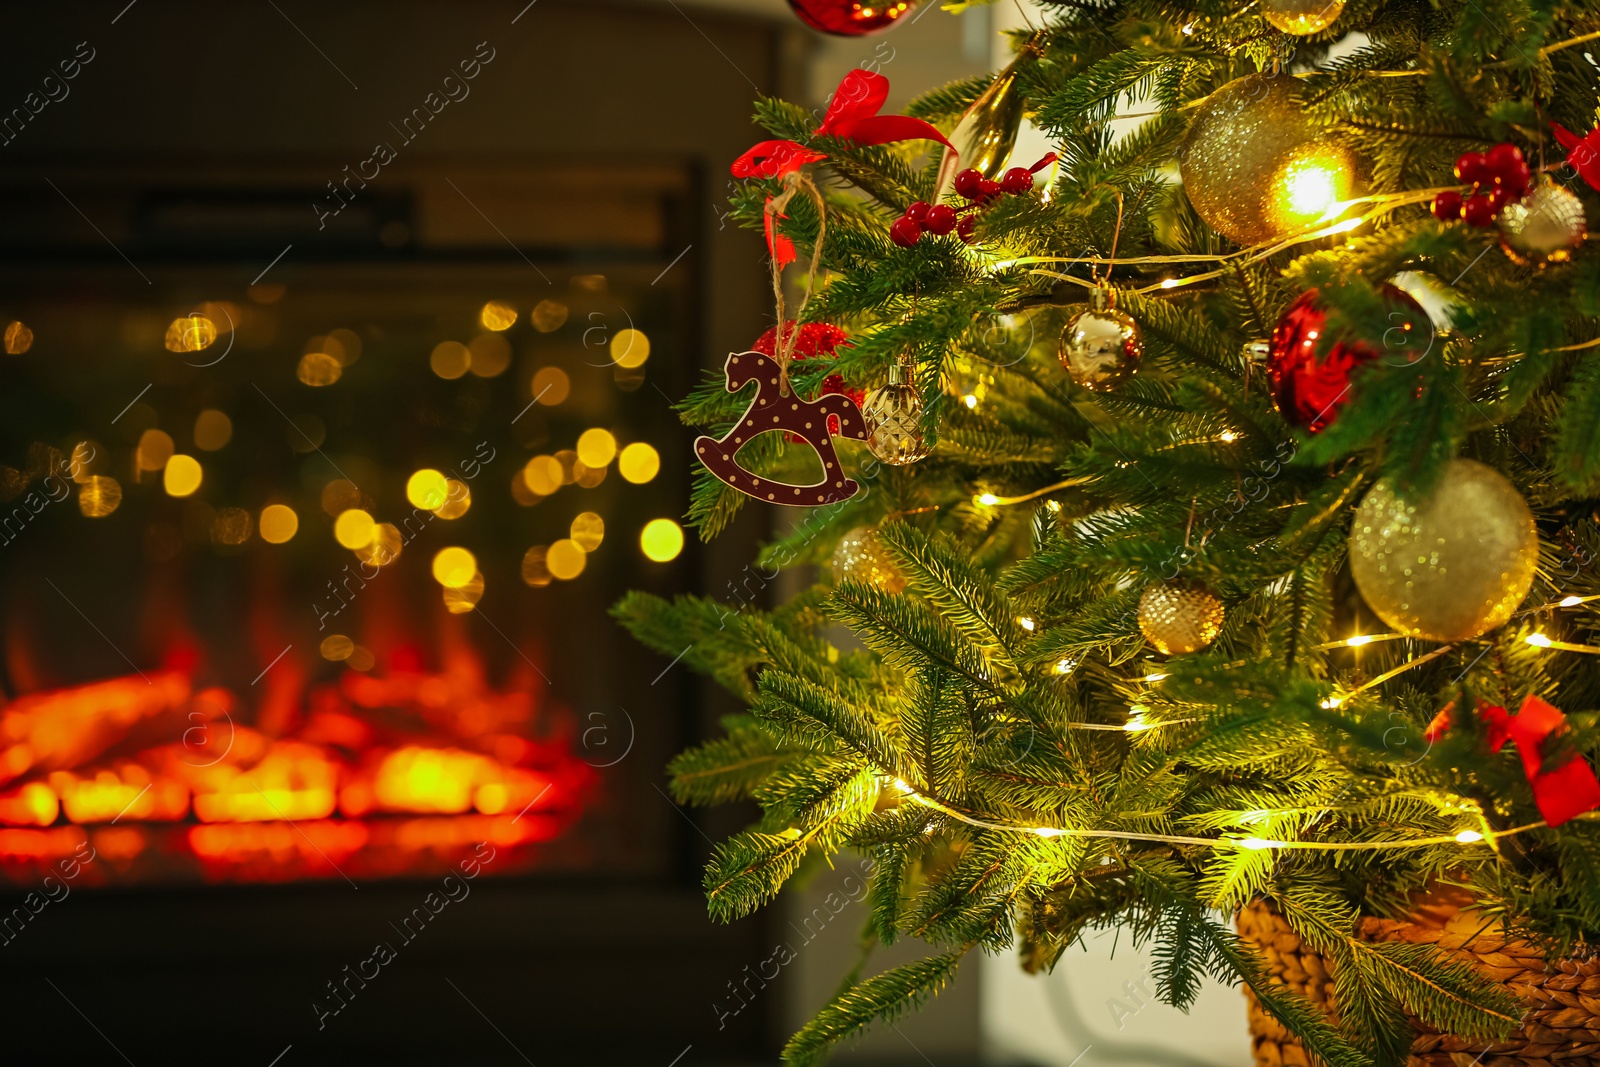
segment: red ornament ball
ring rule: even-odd
[[[796,362],[811,359],[834,359],[837,355],[837,348],[851,344],[847,332],[832,323],[812,322],[800,325],[794,341],[793,358]],[[830,374],[823,381],[821,395],[839,394],[847,396],[859,406],[865,400],[865,390],[849,387],[840,374]],[[778,337],[777,327],[772,327],[765,331],[752,346],[752,350],[770,357],[775,356]],[[840,429],[837,416],[829,416],[829,433],[838,434]],[[788,339],[790,331],[794,330],[796,324],[791,320],[785,323],[784,340]],[[802,439],[788,434],[790,440],[798,442]]]
[[[1351,398],[1352,373],[1359,367],[1384,355],[1364,341],[1334,340],[1319,359],[1316,352],[1326,328],[1327,314],[1315,288],[1302,294],[1284,312],[1272,334],[1267,366],[1275,404],[1288,423],[1314,434],[1328,426]],[[1396,287],[1386,284],[1380,291],[1392,307],[1390,318],[1393,325],[1384,338],[1401,342],[1388,349],[1388,358],[1414,362],[1431,331],[1431,323],[1421,306]]]
[[[905,216],[916,221],[919,225],[923,223],[927,216],[930,206],[927,202],[921,201],[915,201],[908,206],[905,211]]]
[[[958,173],[953,181],[953,188],[957,194],[968,200],[975,200],[980,197],[983,184],[986,180],[982,174],[975,169],[968,168]]]
[[[1454,169],[1455,176],[1462,182],[1470,184],[1476,184],[1492,180],[1492,174],[1487,167],[1485,158],[1481,153],[1473,152],[1461,154],[1456,163]]]
[[[957,235],[965,242],[972,243],[975,239],[974,233],[977,218],[973,215],[965,215],[959,221],[956,228]]]
[[[1032,192],[1034,185],[1034,176],[1028,169],[1020,167],[1014,167],[1005,172],[1000,183],[1005,192],[1015,195],[1025,195]]]
[[[1455,221],[1461,218],[1463,206],[1463,199],[1460,193],[1454,190],[1447,190],[1438,194],[1433,201],[1432,210],[1433,216],[1441,221]]]
[[[1468,224],[1477,227],[1488,227],[1493,225],[1497,209],[1491,197],[1483,194],[1475,194],[1464,201],[1463,212],[1463,217]]]
[[[878,32],[891,26],[898,20],[911,12],[921,0],[888,0],[881,2],[854,0],[789,0],[789,4],[799,18],[809,26],[822,32],[843,36],[862,36]]]
[[[890,237],[895,244],[904,247],[911,247],[917,244],[921,236],[922,228],[918,221],[909,215],[905,215],[895,221],[890,227]]]
[[[927,231],[937,235],[946,235],[952,232],[956,227],[958,219],[954,209],[947,205],[941,204],[930,207],[923,224]]]

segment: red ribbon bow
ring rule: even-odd
[[[934,127],[923,120],[899,115],[878,115],[891,89],[888,79],[880,74],[855,68],[842,79],[814,136],[825,136],[866,146],[918,139],[935,140],[954,151],[953,145]],[[803,165],[827,158],[826,154],[791,140],[761,141],[741,155],[731,166],[731,173],[738,178],[779,178],[798,171]],[[780,268],[795,260],[793,242],[775,231],[774,217],[785,218],[781,212],[767,211],[764,219],[768,248]]]
[[[1582,178],[1593,188],[1600,190],[1600,127],[1581,137],[1552,121],[1551,126],[1557,141],[1568,150],[1566,162],[1574,167]]]
[[[1498,752],[1508,740],[1515,741],[1539,810],[1548,826],[1556,827],[1580,814],[1600,807],[1600,781],[1587,761],[1576,753],[1559,767],[1548,771],[1543,770],[1542,746],[1546,739],[1564,729],[1566,716],[1561,711],[1531,693],[1525,699],[1517,715],[1511,717],[1506,708],[1479,701],[1476,711],[1487,726],[1491,752]],[[1438,741],[1451,727],[1452,705],[1442,710],[1430,725],[1425,735],[1429,743]]]

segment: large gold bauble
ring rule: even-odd
[[[1156,582],[1147,586],[1139,602],[1137,613],[1138,624],[1145,637],[1164,654],[1184,654],[1198,651],[1210,645],[1220,633],[1225,617],[1224,605],[1217,597],[1199,585],[1181,582]]]
[[[1076,384],[1091,391],[1105,392],[1113,389],[1135,373],[1143,354],[1142,334],[1136,321],[1125,313],[1110,307],[1086,308],[1073,316],[1063,330],[1058,349],[1058,359]]]
[[[1539,543],[1534,520],[1526,502],[1508,480],[1487,465],[1468,459],[1456,459],[1446,468],[1433,495],[1416,502],[1398,497],[1390,480],[1379,481],[1357,508],[1349,539],[1349,561],[1354,580],[1365,601],[1384,622],[1399,633],[1446,643],[1474,638],[1505,623],[1522,601],[1531,586],[1538,559]]]
[[[1347,150],[1323,138],[1303,113],[1299,80],[1289,75],[1260,73],[1234,80],[1215,92],[1197,112],[1179,152],[1180,174],[1190,202],[1206,224],[1241,245],[1257,245],[1336,217],[1338,208],[1356,195],[1355,159]]]
[[[921,395],[913,382],[907,380],[899,364],[891,366],[891,376],[888,383],[873,390],[865,398],[860,408],[867,433],[866,442],[869,449],[880,461],[897,466],[910,464],[927,456],[930,451],[922,426],[924,407]]]
[[[873,526],[861,526],[851,530],[842,537],[836,546],[832,559],[832,570],[835,582],[851,579],[868,584],[888,593],[901,593],[905,588],[907,581],[885,550]]]
[[[1295,35],[1307,35],[1317,33],[1331,25],[1341,14],[1346,0],[1263,0],[1262,15],[1273,27],[1283,32]]]
[[[1520,202],[1509,204],[1501,212],[1497,220],[1502,248],[1513,261],[1524,266],[1543,266],[1548,263],[1569,261],[1574,249],[1582,243],[1586,235],[1586,216],[1581,200],[1569,190],[1555,183],[1548,175],[1543,175],[1531,194]]]

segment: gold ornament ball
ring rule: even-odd
[[[1364,600],[1385,623],[1402,634],[1443,642],[1468,640],[1504,624],[1528,594],[1538,561],[1539,541],[1530,508],[1510,482],[1492,468],[1470,459],[1455,459],[1448,465],[1432,495],[1418,501],[1399,498],[1390,480],[1379,481],[1357,508],[1349,540],[1349,561],[1356,584]]]
[[[1091,391],[1103,392],[1112,390],[1136,372],[1143,354],[1142,334],[1136,321],[1125,313],[1108,306],[1104,308],[1087,308],[1074,315],[1063,329],[1058,350],[1058,358],[1076,384]]]
[[[881,461],[896,466],[906,465],[922,459],[931,452],[922,429],[924,406],[920,393],[912,382],[905,380],[900,365],[892,366],[890,382],[875,389],[867,395],[860,407],[867,433],[866,443],[870,451]]]
[[[1545,174],[1528,197],[1503,209],[1496,222],[1501,232],[1500,243],[1506,254],[1519,265],[1542,267],[1549,262],[1566,262],[1586,237],[1586,216],[1581,200],[1569,190],[1557,184]]]
[[[1336,216],[1338,207],[1356,195],[1355,159],[1347,150],[1323,138],[1303,111],[1299,80],[1289,75],[1261,73],[1234,80],[1215,92],[1197,112],[1179,152],[1180,175],[1191,205],[1210,227],[1243,246],[1264,243]]]
[[[1283,32],[1295,35],[1307,35],[1319,32],[1332,24],[1341,14],[1345,0],[1263,0],[1262,16],[1274,27]]]
[[[862,526],[851,530],[840,539],[832,556],[832,569],[835,582],[851,579],[871,585],[887,593],[901,593],[907,584],[905,578],[890,558],[881,543],[874,527]]]
[[[1179,582],[1161,582],[1148,585],[1139,602],[1137,613],[1138,624],[1145,637],[1164,654],[1184,654],[1198,651],[1210,645],[1220,633],[1225,617],[1224,605],[1217,597],[1199,585]]]

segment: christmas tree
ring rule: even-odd
[[[718,437],[689,509],[701,536],[713,539],[748,501],[807,486],[821,506],[788,512],[755,567],[801,569],[815,584],[770,612],[707,598],[627,597],[615,613],[645,643],[703,672],[749,704],[669,768],[681,803],[758,803],[760,822],[717,847],[704,879],[712,916],[731,921],[767,904],[802,866],[850,848],[871,856],[870,936],[928,943],[923,961],[846,982],[785,1050],[786,1063],[818,1063],[837,1041],[934,996],[969,952],[1019,952],[1026,968],[1052,969],[1087,930],[1119,925],[1153,948],[1161,998],[1186,1007],[1207,975],[1246,990],[1260,1059],[1351,1065],[1545,1062],[1600,1063],[1595,943],[1600,932],[1600,787],[1592,770],[1600,692],[1600,353],[1600,254],[1583,242],[1600,175],[1595,116],[1600,5],[1500,0],[1265,0],[1247,5],[1171,0],[1041,0],[1042,22],[1015,35],[1016,61],[998,74],[929,91],[900,116],[880,116],[881,78],[854,71],[822,117],[775,98],[756,103],[768,140],[738,163],[737,216],[783,261],[815,264],[799,328],[775,331],[681,403],[683,419]],[[761,432],[754,411],[855,389],[873,394],[815,410],[834,431]],[[1051,140],[1056,159],[1007,159],[1024,114]],[[1286,944],[1313,970],[1291,975]]]

